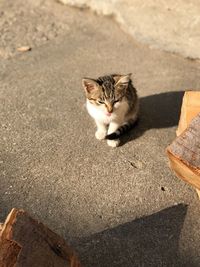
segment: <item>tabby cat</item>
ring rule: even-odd
[[[131,74],[124,75],[112,74],[114,75],[103,76],[96,79],[84,78],[82,82],[86,95],[87,100],[86,103],[87,109],[90,115],[95,121],[97,126],[97,130],[95,134],[96,138],[100,140],[107,139],[107,144],[112,147],[118,146],[120,142],[119,137],[125,132],[131,129],[136,120],[138,115],[139,103],[136,90],[133,85],[131,79]]]

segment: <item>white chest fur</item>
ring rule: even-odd
[[[88,112],[93,119],[95,119],[95,121],[98,121],[105,124],[109,124],[112,121],[116,121],[121,120],[119,121],[125,120],[125,116],[127,112],[128,108],[128,105],[126,101],[118,102],[115,104],[113,112],[110,117],[109,115],[108,117],[106,109],[104,105],[101,105],[97,106],[89,102],[89,100],[87,100],[86,105]]]

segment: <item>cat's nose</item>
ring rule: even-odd
[[[112,113],[113,111],[113,107],[111,105],[107,105],[107,109],[108,113]]]

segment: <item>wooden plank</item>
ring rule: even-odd
[[[200,91],[189,91],[185,92],[182,103],[181,112],[178,128],[176,132],[177,136],[179,136],[188,126],[191,121],[200,111]]]

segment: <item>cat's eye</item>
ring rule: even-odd
[[[104,104],[104,101],[98,100],[97,102],[100,104]]]
[[[114,101],[114,104],[120,101],[120,99],[118,99]]]

